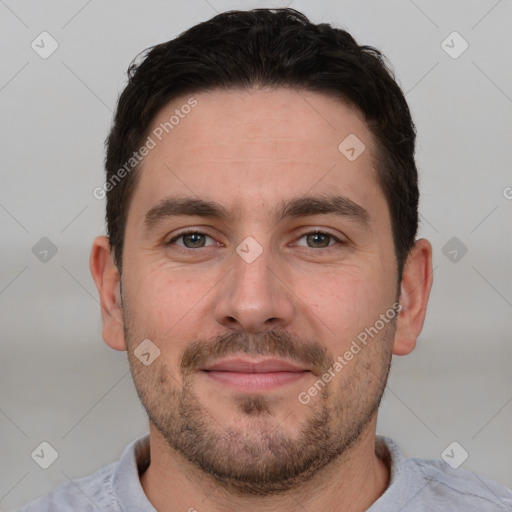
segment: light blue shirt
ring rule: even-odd
[[[512,512],[512,491],[493,481],[461,468],[453,469],[442,460],[430,460],[415,458],[404,458],[397,443],[387,436],[376,436],[376,452],[385,458],[391,466],[391,475],[388,487],[381,497],[366,512],[423,512],[440,511],[485,512],[489,511]],[[119,462],[104,467],[92,475],[69,482],[63,483],[46,496],[41,498],[24,507],[20,512],[59,512],[63,511],[98,512],[157,512],[146,496],[140,483],[139,474],[147,468],[149,463],[149,435],[145,435],[131,443],[125,450]]]

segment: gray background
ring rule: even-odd
[[[103,145],[118,94],[125,83],[125,71],[132,58],[146,47],[170,39],[192,25],[226,9],[291,5],[317,21],[331,22],[348,29],[362,43],[374,45],[386,53],[408,98],[418,130],[418,162],[421,175],[421,235],[431,240],[434,248],[434,284],[424,329],[415,352],[405,358],[396,356],[379,418],[378,433],[393,436],[408,456],[435,458],[454,440],[470,454],[462,466],[512,487],[512,333],[512,187],[511,159],[512,109],[512,1],[343,1],[231,2],[219,0],[153,1],[148,2],[83,0],[39,2],[0,0],[0,102],[1,114],[0,263],[1,366],[0,371],[0,509],[11,510],[65,481],[89,474],[106,463],[117,460],[127,443],[148,429],[129,375],[126,355],[109,349],[101,339],[97,293],[87,265],[92,239],[103,231],[104,201],[93,198],[92,190],[103,183]],[[31,453],[44,440],[57,450],[59,458],[45,471],[32,460]],[[30,46],[42,31],[48,31],[60,47],[44,60]],[[447,54],[441,42],[456,30],[470,46],[456,59]],[[31,249],[43,237],[49,238],[59,251],[44,264]],[[447,39],[453,54],[462,48],[460,39]],[[461,243],[468,249],[462,258]]]

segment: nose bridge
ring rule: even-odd
[[[245,296],[263,299],[270,299],[271,292],[269,275],[272,275],[271,268],[272,258],[269,248],[264,251],[262,246],[256,247],[254,242],[249,241],[240,243],[237,249],[237,254],[233,259],[233,278],[235,282],[234,294],[243,297]],[[269,297],[265,297],[268,293]]]
[[[270,328],[281,327],[290,322],[293,315],[293,307],[286,289],[281,282],[275,275],[277,263],[268,245],[263,246],[253,237],[246,237],[237,247],[232,257],[232,268],[226,277],[217,297],[216,312],[217,321],[233,328],[238,328],[254,332],[261,332]]]

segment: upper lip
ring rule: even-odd
[[[284,372],[301,372],[310,371],[306,368],[300,367],[285,360],[272,358],[273,359],[263,359],[257,360],[238,357],[236,358],[232,358],[224,359],[202,367],[201,370],[208,371],[220,371],[246,373],[261,373]]]

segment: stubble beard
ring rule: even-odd
[[[298,488],[334,461],[347,457],[378,410],[385,388],[391,364],[391,346],[395,328],[394,323],[388,324],[350,363],[351,368],[344,368],[304,409],[304,418],[297,437],[292,435],[275,422],[275,411],[279,405],[272,397],[264,395],[244,395],[237,398],[236,407],[244,421],[236,427],[222,424],[214,418],[194,392],[194,371],[184,371],[183,366],[186,356],[182,359],[182,384],[181,389],[176,378],[171,375],[165,365],[165,351],[148,367],[144,367],[132,352],[141,338],[133,335],[135,330],[130,327],[129,314],[125,311],[125,337],[127,341],[129,362],[138,396],[151,422],[174,451],[227,490],[235,494],[258,496],[283,493]],[[307,345],[285,333],[270,331],[263,336],[250,336],[242,332],[231,334],[211,342],[197,342],[187,349],[189,362],[201,353],[207,345],[209,353],[226,354],[236,348],[250,354],[283,355],[294,355],[295,347]],[[303,350],[299,354],[318,354],[323,365],[333,361],[317,343],[318,352]]]

